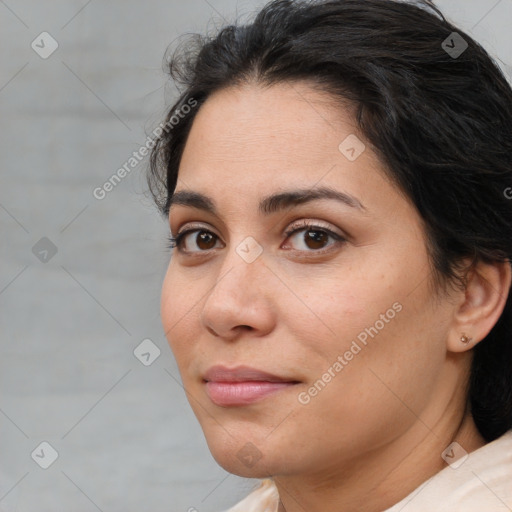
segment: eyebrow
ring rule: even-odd
[[[269,215],[285,209],[289,207],[307,203],[317,200],[326,199],[335,200],[353,208],[366,211],[366,208],[358,199],[351,195],[328,187],[319,187],[312,189],[299,189],[286,191],[270,195],[262,199],[259,204],[259,212],[265,215]],[[169,199],[167,211],[169,212],[172,206],[177,205],[192,207],[203,210],[212,214],[218,216],[217,208],[213,199],[199,192],[186,190],[182,190],[174,193]]]

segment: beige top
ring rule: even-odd
[[[455,461],[427,480],[402,500],[382,512],[512,512],[512,429],[501,437],[468,454],[466,458],[458,455],[454,456]],[[225,512],[277,512],[279,499],[277,489],[271,479],[264,479],[260,486],[240,502]],[[454,451],[448,451],[446,457],[453,456]]]

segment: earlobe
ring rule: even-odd
[[[510,261],[490,263],[478,262],[467,274],[465,291],[460,303],[455,311],[454,319],[447,342],[449,351],[456,352],[463,352],[471,349],[488,335],[502,314],[511,288],[512,272]]]

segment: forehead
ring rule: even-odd
[[[224,159],[228,155],[242,161],[256,158],[260,161],[274,159],[299,160],[305,157],[316,158],[321,154],[329,153],[337,156],[338,145],[346,136],[358,130],[348,110],[344,108],[329,95],[314,89],[306,82],[289,83],[285,82],[266,87],[256,84],[246,84],[242,86],[223,89],[213,94],[201,107],[194,121],[188,140],[199,138],[211,153],[209,158]]]
[[[192,125],[180,163],[177,190],[188,189],[216,198],[219,204],[227,196],[257,208],[262,199],[280,190],[303,189],[325,186],[356,197],[362,204],[373,204],[399,200],[401,195],[384,171],[384,167],[358,129],[351,111],[331,96],[314,88],[306,82],[280,83],[267,88],[255,83],[216,91],[201,107]]]
[[[316,169],[317,173],[327,172],[330,166],[351,163],[350,168],[359,168],[357,162],[350,162],[340,151],[340,145],[348,138],[358,151],[365,149],[367,165],[372,158],[374,165],[380,163],[366,146],[353,118],[352,112],[331,96],[315,89],[307,82],[285,83],[266,87],[256,84],[247,84],[218,91],[208,98],[195,117],[181,160],[180,172],[182,179],[185,172],[189,175],[215,166],[217,171],[246,168],[260,172],[282,172],[292,170],[298,178],[309,178],[311,171]]]

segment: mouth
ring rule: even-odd
[[[205,374],[203,378],[205,385],[207,394],[212,402],[218,406],[227,407],[237,407],[248,405],[260,401],[269,396],[294,386],[300,381],[275,375],[246,366],[240,366],[230,369],[223,366],[212,366]]]

